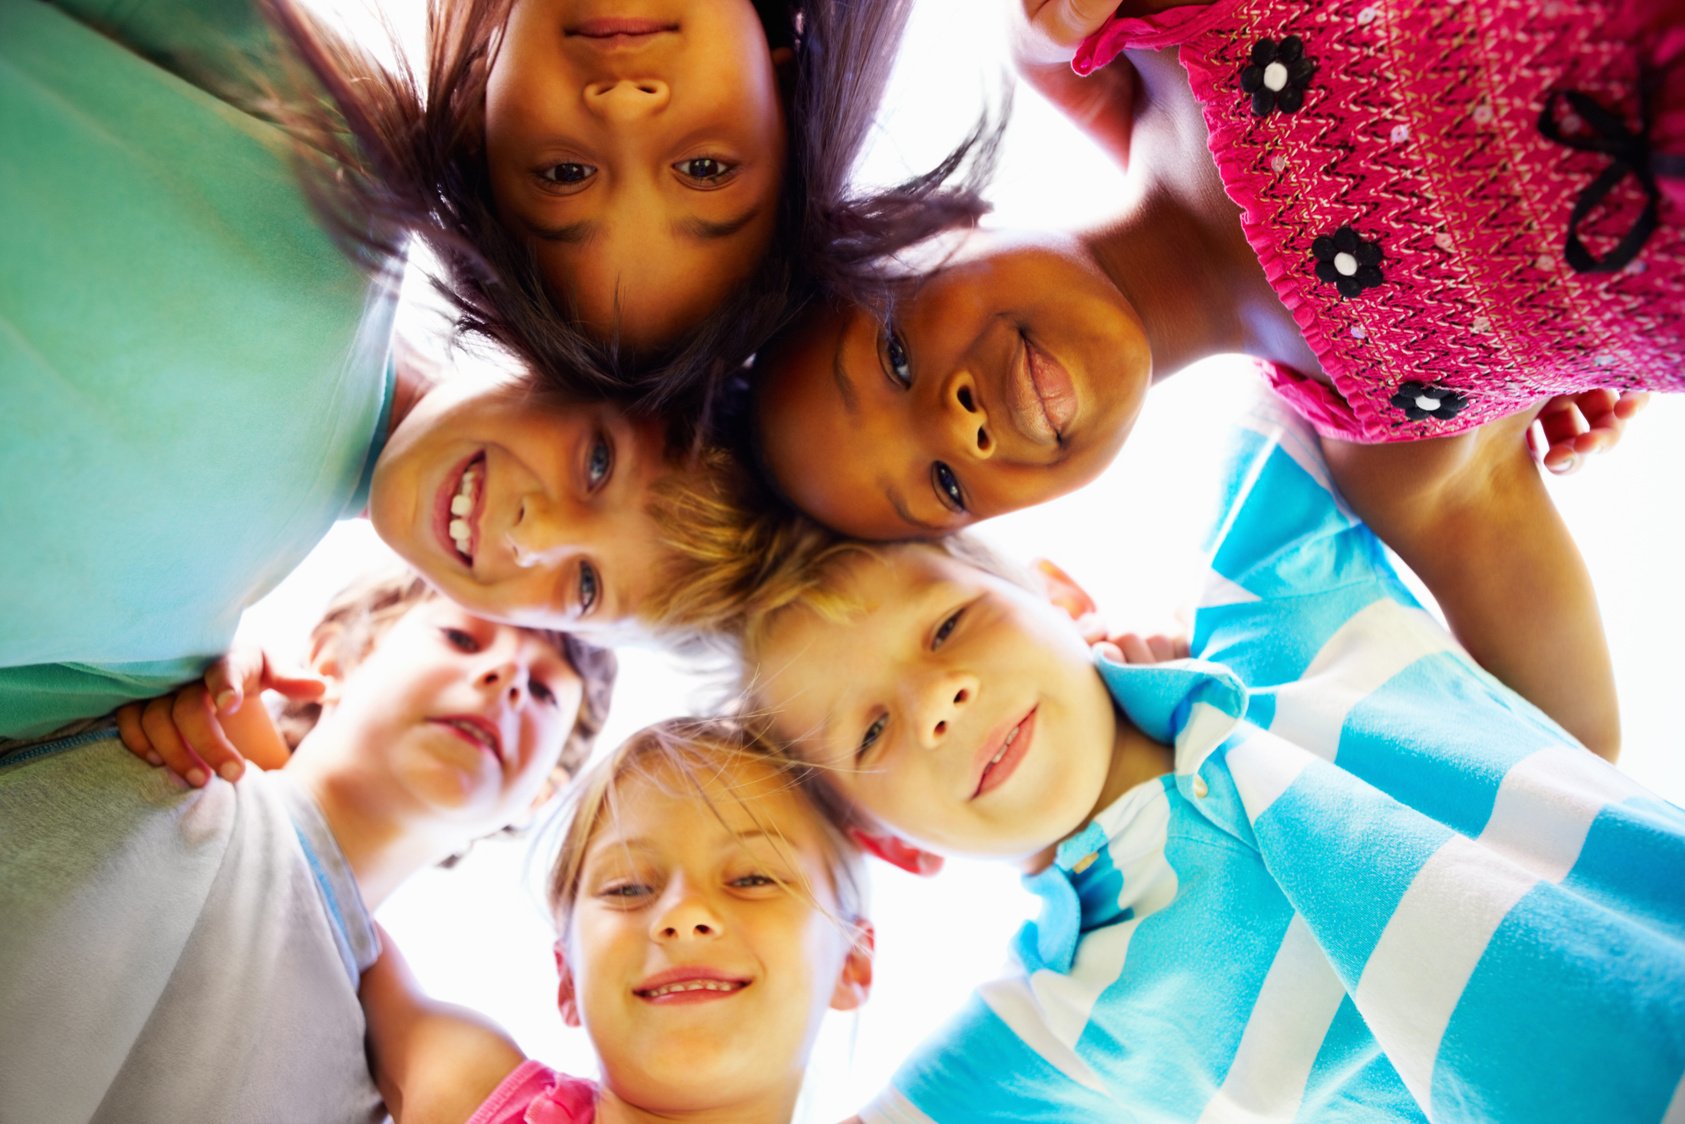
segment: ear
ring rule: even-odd
[[[1074,621],[1079,621],[1098,612],[1096,604],[1090,595],[1072,578],[1058,566],[1044,558],[1035,560],[1032,566],[1032,572],[1044,598],[1067,614]]]
[[[833,994],[830,1006],[836,1010],[852,1010],[863,1004],[869,995],[872,983],[875,952],[875,931],[869,922],[859,921],[855,934]]]
[[[341,696],[345,671],[341,665],[338,653],[342,629],[335,624],[317,630],[311,641],[308,663],[309,668],[327,681],[325,689],[319,701],[325,706],[336,704]]]
[[[922,850],[893,835],[871,833],[862,828],[856,826],[848,828],[847,835],[861,849],[907,872],[920,876],[932,876],[940,871],[944,860],[941,856]]]
[[[558,1009],[566,1026],[577,1028],[581,1026],[572,974],[567,962],[563,941],[559,939],[555,942],[554,949],[558,975],[558,988],[557,997]]]

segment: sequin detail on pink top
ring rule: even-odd
[[[1114,19],[1081,46],[1072,65],[1086,75],[1124,50],[1177,47],[1203,111],[1216,164],[1269,279],[1337,389],[1266,363],[1270,383],[1325,435],[1371,443],[1442,436],[1471,429],[1550,395],[1598,387],[1685,390],[1685,0],[1218,0],[1137,19]]]

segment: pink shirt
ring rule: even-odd
[[[598,1087],[592,1081],[561,1075],[538,1061],[526,1060],[506,1077],[470,1118],[468,1124],[590,1124],[594,1119]]]
[[[1549,395],[1596,387],[1685,389],[1685,0],[1215,0],[1139,18],[1115,18],[1081,46],[1072,65],[1085,75],[1127,49],[1176,48],[1200,103],[1224,189],[1241,209],[1244,234],[1335,388],[1278,368],[1266,368],[1274,386],[1325,435],[1371,443],[1428,438],[1471,429]],[[1630,254],[1618,248],[1625,237],[1642,243]]]

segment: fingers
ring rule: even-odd
[[[1151,665],[1189,657],[1190,645],[1186,635],[1156,634],[1146,635],[1129,633],[1091,644],[1093,652],[1114,662],[1138,665]]]
[[[324,678],[308,670],[289,668],[278,668],[271,662],[266,664],[266,669],[262,684],[265,688],[273,690],[290,699],[305,700],[320,698],[326,691],[327,683]]]
[[[177,693],[171,714],[177,732],[190,751],[209,769],[230,782],[238,780],[244,771],[244,758],[224,733],[209,688],[193,685]]]
[[[120,707],[115,714],[120,739],[128,750],[154,767],[163,766],[164,760],[153,749],[143,730],[141,719],[145,703],[128,703]]]
[[[177,694],[172,694],[150,700],[142,705],[141,724],[144,734],[154,753],[161,757],[164,765],[194,787],[201,787],[207,783],[211,774],[205,764],[185,743],[177,730],[174,715]],[[198,692],[205,698],[203,685],[195,684],[178,693]]]
[[[209,688],[203,684],[193,684],[172,694],[123,708],[130,712],[131,734],[123,737],[124,743],[150,761],[165,766],[195,788],[206,785],[213,773],[231,781],[238,780],[244,771],[244,758],[224,734],[213,706]],[[122,736],[126,718],[119,712],[119,731]],[[133,730],[134,711],[138,711],[138,730]],[[145,752],[136,750],[136,745],[144,745]]]
[[[1540,410],[1535,428],[1529,430],[1529,448],[1548,470],[1561,475],[1575,471],[1587,456],[1609,450],[1619,443],[1627,422],[1648,404],[1649,393],[1641,391],[1622,392],[1607,387],[1551,398]]]

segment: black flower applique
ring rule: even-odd
[[[1251,62],[1241,71],[1240,80],[1241,89],[1251,96],[1251,110],[1255,116],[1264,117],[1275,111],[1292,115],[1302,106],[1305,90],[1316,69],[1316,61],[1304,55],[1302,40],[1297,36],[1287,36],[1278,42],[1270,38],[1261,38],[1254,45],[1250,53]]]
[[[1417,421],[1426,419],[1449,420],[1462,411],[1467,404],[1467,397],[1459,391],[1438,385],[1411,380],[1403,383],[1390,399],[1393,405],[1403,411],[1408,420]]]
[[[1383,284],[1384,276],[1379,266],[1383,256],[1378,242],[1362,238],[1348,225],[1343,225],[1331,236],[1319,236],[1312,244],[1316,276],[1323,281],[1334,284],[1343,298],[1355,297],[1365,290]]]

